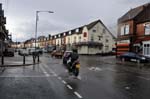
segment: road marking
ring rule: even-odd
[[[136,77],[146,80],[150,80],[149,78],[147,78],[140,76],[136,76]]]
[[[105,69],[113,72],[117,72],[118,71],[111,68],[107,68]]]
[[[67,84],[67,82],[63,80],[62,79],[62,83]]]
[[[58,76],[56,73],[53,75],[57,77]]]
[[[46,77],[49,77],[50,76],[42,66],[41,68]]]
[[[57,78],[60,80],[63,78],[59,77]]]
[[[79,93],[75,91],[74,94],[79,98],[83,98]]]
[[[51,75],[48,74],[44,74],[48,77]]]
[[[73,88],[69,85],[67,85],[68,88],[72,90]]]

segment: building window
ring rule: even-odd
[[[128,34],[129,34],[129,25],[125,25],[125,35]]]
[[[94,28],[93,30],[94,34],[96,31]]]
[[[124,35],[124,26],[121,26],[121,35]]]
[[[144,55],[150,56],[150,44],[144,44],[144,49],[143,52],[144,50]]]
[[[107,44],[109,41],[107,38],[106,40]]]
[[[150,35],[150,22],[149,24],[145,24],[145,35]]]
[[[79,31],[79,29],[76,29],[77,34]]]
[[[66,33],[63,33],[64,36],[66,36]]]
[[[91,35],[91,41],[94,41],[94,35]]]
[[[81,36],[79,36],[79,42],[81,42]]]
[[[84,32],[83,37],[87,37],[87,32]]]
[[[69,31],[70,36],[71,35],[71,31]]]
[[[125,35],[129,34],[129,24],[128,24],[121,26],[121,35]]]
[[[74,43],[76,43],[76,35],[74,38]]]
[[[68,38],[68,42],[70,45],[70,38]]]
[[[103,33],[107,32],[105,31],[107,30],[103,29]]]
[[[98,40],[101,40],[101,36],[98,36]]]

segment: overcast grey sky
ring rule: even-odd
[[[149,0],[0,0],[1,3],[3,3],[3,8],[5,12],[5,16],[7,17],[7,22],[6,26],[10,33],[12,33],[13,38],[14,42],[17,38],[18,41],[23,41],[32,37],[34,37],[35,29],[35,12],[38,10],[47,10],[54,11],[54,13],[39,13],[38,30],[38,36],[43,35],[47,36],[49,34],[54,34],[68,30],[83,25],[88,24],[88,23],[93,21],[99,19],[114,33],[115,29],[116,31],[117,19],[120,17],[132,8],[150,2]]]

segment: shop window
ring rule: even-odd
[[[150,53],[150,44],[144,44],[144,51],[143,49],[144,53],[143,51],[144,55],[148,55],[149,57]]]

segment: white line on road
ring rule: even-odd
[[[60,80],[63,78],[59,77],[57,78]]]
[[[45,76],[49,77],[50,75],[49,74],[45,74]]]
[[[83,98],[79,93],[75,91],[74,94],[79,98]]]
[[[67,84],[67,82],[63,80],[62,79],[62,83]]]
[[[49,77],[50,76],[42,66],[41,68],[46,77]]]
[[[147,78],[140,76],[136,76],[136,77],[146,80],[150,80],[149,78]]]
[[[68,88],[72,90],[73,88],[69,85],[67,85]]]
[[[53,75],[57,77],[58,76],[56,73]]]

